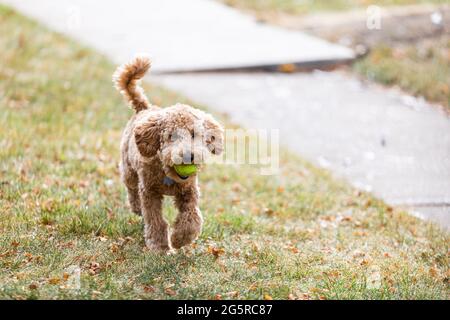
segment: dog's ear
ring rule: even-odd
[[[205,120],[204,124],[206,135],[205,140],[206,138],[206,144],[208,149],[212,154],[219,155],[223,152],[224,130],[222,127],[215,119],[208,115]]]
[[[160,117],[158,114],[154,114],[134,128],[134,133],[135,141],[138,149],[141,155],[145,157],[151,157],[155,155],[160,148],[161,124]]]

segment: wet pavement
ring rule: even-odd
[[[150,79],[182,93],[191,99],[218,111],[226,112],[233,121],[249,128],[280,129],[281,143],[309,160],[346,178],[357,187],[371,192],[392,204],[408,207],[413,214],[437,221],[446,227],[450,227],[450,119],[444,113],[422,101],[393,90],[387,90],[372,84],[366,85],[349,76],[335,72],[315,72],[310,74],[218,73],[150,76]],[[352,51],[300,33],[257,24],[253,19],[213,1],[201,0],[130,1],[44,0],[0,0],[9,4],[53,29],[69,35],[105,54],[115,62],[122,63],[138,52],[149,52],[153,58],[153,71],[179,71],[183,70],[249,66],[326,59],[346,59],[353,56]]]

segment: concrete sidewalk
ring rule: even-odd
[[[423,101],[394,90],[387,90],[376,85],[364,83],[348,75],[335,72],[317,72],[310,74],[271,74],[261,73],[239,74],[203,74],[158,76],[157,80],[164,85],[191,97],[196,101],[226,113],[235,122],[249,128],[280,129],[281,143],[317,164],[346,178],[357,188],[372,192],[391,204],[406,207],[414,214],[432,219],[450,228],[450,119],[443,112]]]
[[[181,92],[193,100],[229,114],[232,120],[247,127],[280,129],[283,144],[314,162],[343,176],[358,187],[374,193],[392,204],[405,206],[418,215],[436,220],[446,227],[450,227],[450,118],[425,102],[392,90],[386,90],[375,85],[366,85],[349,76],[338,73],[315,72],[311,74],[270,74],[252,73],[164,75],[152,76],[151,80]],[[162,72],[178,70],[244,66],[271,63],[288,63],[302,59],[347,58],[353,55],[351,51],[302,34],[259,25],[252,20],[220,4],[207,0],[123,1],[49,0],[1,0],[57,30],[65,33],[105,53],[116,62],[125,62],[137,52],[146,51],[154,55],[154,70]]]
[[[94,1],[84,0],[1,0],[0,2],[11,5],[27,15],[35,18],[53,29],[69,35],[97,49],[117,62],[125,61],[138,52],[146,52],[152,56],[154,73],[163,72],[248,67],[272,65],[320,60],[347,60],[355,57],[352,50],[305,34],[257,23],[255,19],[212,0],[139,0],[117,1],[98,0]]]

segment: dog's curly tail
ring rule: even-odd
[[[137,113],[148,108],[149,104],[148,100],[144,93],[143,89],[136,83],[144,76],[151,66],[151,62],[149,58],[145,56],[136,56],[133,60],[118,67],[113,76],[113,82],[116,88],[125,98],[129,102],[131,106]]]

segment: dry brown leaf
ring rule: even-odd
[[[257,283],[252,283],[254,284],[251,284],[250,288],[249,286],[249,291],[253,291],[257,289]]]
[[[278,67],[278,69],[280,72],[287,73],[291,73],[295,71],[296,71],[297,68],[295,64],[287,63],[289,64],[283,64]]]
[[[293,246],[288,246],[288,251],[289,249],[292,253],[297,254],[299,253],[299,249],[295,246],[291,245]]]
[[[89,274],[91,275],[95,275],[99,273],[101,269],[100,264],[96,262],[90,262],[89,267]]]
[[[361,266],[365,266],[369,264],[369,261],[366,259],[362,259],[364,260],[361,260],[360,264]]]
[[[333,271],[326,272],[324,273],[328,276],[334,278],[338,278],[340,275],[339,271],[335,270],[331,270]]]
[[[220,257],[221,255],[225,253],[225,250],[223,248],[219,248],[211,246],[209,246],[208,249],[208,253],[209,253],[213,254],[216,259]]]
[[[311,298],[309,293],[301,293],[298,297],[299,300],[310,300]]]
[[[437,277],[439,273],[439,271],[436,267],[432,266],[431,268],[430,266],[429,272],[432,277]]]
[[[61,281],[61,279],[59,278],[50,278],[49,280],[48,278],[48,283],[54,285],[56,285],[60,283]]]
[[[263,211],[263,213],[269,216],[273,216],[275,212],[270,208],[264,208]]]
[[[174,296],[178,293],[176,291],[170,288],[166,288],[165,291],[166,294],[170,296]]]
[[[153,286],[149,285],[145,285],[143,288],[144,292],[149,293],[155,292],[155,288]]]
[[[238,291],[232,291],[225,294],[229,297],[236,297],[240,294],[239,293]]]
[[[241,199],[237,197],[235,199],[234,197],[231,201],[233,205],[234,204],[235,205],[240,203],[241,201]]]
[[[36,290],[38,287],[38,285],[34,283],[33,283],[29,285],[29,289],[32,290]]]

